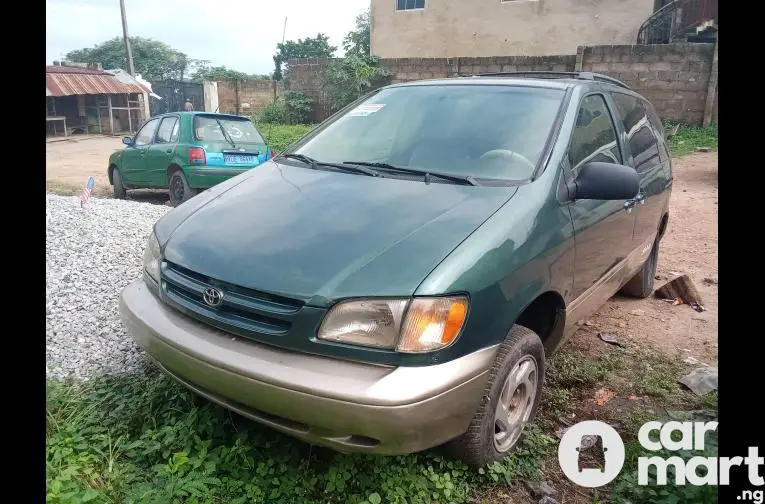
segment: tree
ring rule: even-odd
[[[391,74],[387,68],[379,66],[376,58],[370,57],[347,56],[332,61],[328,67],[324,80],[324,89],[327,94],[332,112],[336,111],[356,99],[365,93],[383,85]]]
[[[194,82],[213,81],[244,80],[250,78],[248,74],[231,69],[224,66],[218,66],[212,67],[204,65],[197,68],[195,72],[191,76],[191,80]]]
[[[346,34],[342,44],[346,56],[356,56],[364,58],[371,56],[370,45],[371,41],[370,16],[370,10],[368,9],[356,17],[355,21],[356,27]]]
[[[185,54],[172,48],[165,43],[151,39],[139,37],[130,37],[131,46],[136,73],[140,74],[144,79],[149,80],[183,79],[189,69],[201,63],[197,60],[192,60]],[[66,61],[85,63],[100,63],[104,69],[127,69],[126,54],[122,37],[116,37],[91,47],[75,50],[65,54]]]
[[[277,44],[277,50],[273,57],[275,68],[273,79],[278,80],[282,80],[282,72],[281,65],[290,59],[295,58],[331,58],[336,50],[337,46],[331,46],[328,40],[328,36],[319,32],[315,38],[308,37],[304,39],[292,40]]]

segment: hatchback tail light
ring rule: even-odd
[[[189,160],[189,165],[206,165],[206,158],[204,149],[199,147],[190,147],[188,152]]]
[[[276,153],[271,149],[269,149],[269,159],[273,159],[275,157]]]

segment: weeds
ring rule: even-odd
[[[379,503],[406,504],[441,502],[466,503],[474,490],[538,476],[540,461],[552,452],[554,440],[532,424],[519,448],[501,463],[476,471],[436,450],[407,456],[387,457],[360,455],[344,455],[309,445],[247,421],[186,391],[150,366],[146,365],[136,374],[93,378],[86,382],[48,380],[47,387],[47,432],[46,455],[47,497],[48,503],[178,503],[182,502],[271,503]]]
[[[698,147],[705,147],[714,150],[718,150],[718,130],[717,125],[713,125],[705,127],[691,126],[681,124],[676,134],[669,138],[668,142],[670,150],[672,156],[681,156],[695,152]],[[667,122],[666,127],[671,127],[677,124]]]

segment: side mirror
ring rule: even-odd
[[[134,142],[133,143],[133,138],[129,136],[124,136],[122,139],[122,143],[128,146],[132,146]]]
[[[624,165],[602,162],[590,162],[582,167],[576,179],[567,184],[570,200],[584,199],[605,200],[627,200],[635,197],[639,189],[639,181],[635,169]]]

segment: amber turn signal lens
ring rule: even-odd
[[[468,304],[467,298],[463,296],[455,297],[431,298],[417,298],[413,299],[408,310],[396,350],[400,352],[411,353],[420,353],[433,351],[450,345],[458,336],[466,319]]]

